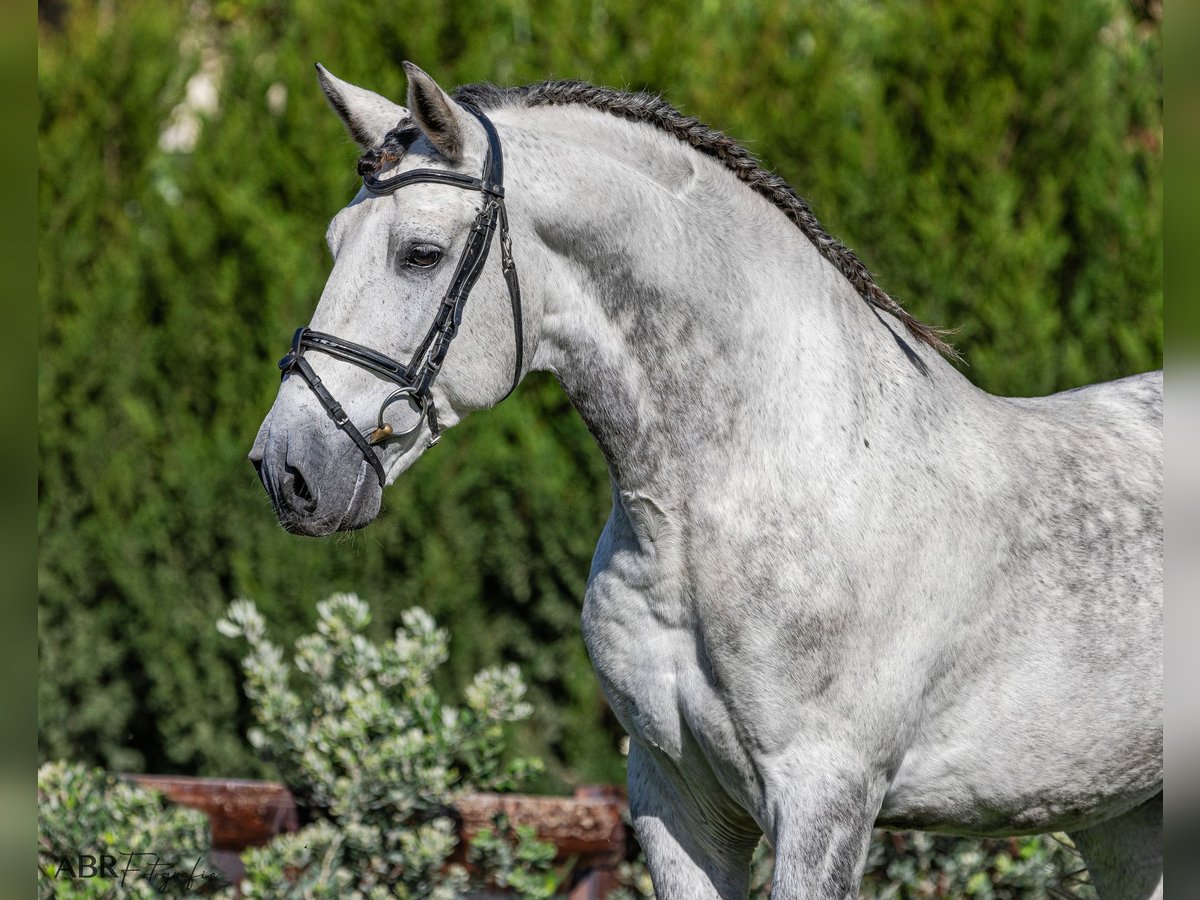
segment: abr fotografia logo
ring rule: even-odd
[[[200,892],[222,884],[225,880],[220,873],[209,871],[203,867],[204,856],[197,857],[189,866],[186,861],[161,856],[153,851],[93,855],[89,854],[65,855],[42,867],[42,877],[54,880],[110,879],[122,888],[137,880],[146,880],[157,893],[165,893],[169,890],[188,892]]]

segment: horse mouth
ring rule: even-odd
[[[369,524],[369,520],[345,522],[345,517],[331,518],[321,518],[303,517],[285,513],[277,515],[280,525],[287,532],[294,535],[318,538],[327,537],[338,532],[346,532],[358,530]]]

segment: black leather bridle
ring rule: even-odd
[[[415,169],[384,180],[371,173],[363,175],[364,188],[374,196],[388,196],[402,187],[417,183],[436,183],[482,192],[483,204],[475,220],[449,286],[429,330],[406,365],[372,349],[303,326],[295,331],[290,352],[278,363],[284,377],[295,371],[304,379],[338,427],[348,435],[377,474],[381,487],[386,483],[382,462],[373,447],[391,438],[411,435],[428,419],[433,445],[439,440],[440,432],[431,390],[453,339],[457,335],[467,298],[484,265],[497,227],[500,233],[502,269],[511,300],[516,348],[513,381],[505,397],[515,389],[522,375],[524,346],[520,289],[512,257],[507,215],[504,204],[503,163],[500,140],[491,121],[475,107],[461,103],[482,124],[489,144],[481,178],[435,169]],[[377,425],[368,432],[359,431],[302,354],[307,350],[319,351],[364,368],[399,386],[385,398],[379,410]],[[420,413],[415,426],[398,434],[383,419],[388,406],[404,398],[415,402]]]

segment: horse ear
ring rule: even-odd
[[[383,140],[388,131],[396,127],[400,120],[410,117],[408,110],[375,93],[340,80],[320,64],[316,63],[319,83],[330,104],[342,120],[354,140],[365,150],[378,146]]]
[[[457,162],[462,158],[465,143],[471,133],[467,114],[433,79],[417,66],[407,61],[403,63],[408,78],[408,102],[414,119],[431,144],[450,162]]]

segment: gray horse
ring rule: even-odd
[[[583,635],[609,702],[631,737],[628,770],[631,814],[661,898],[744,897],[750,854],[763,833],[776,851],[775,898],[854,898],[873,825],[976,835],[1069,831],[1104,898],[1161,897],[1162,719],[1161,597],[1162,372],[1033,399],[994,397],[974,387],[947,359],[938,333],[916,321],[876,285],[854,254],[822,230],[806,204],[733,141],[653,97],[558,81],[510,90],[472,85],[451,96],[409,64],[408,109],[318,70],[324,92],[366,155],[359,168],[380,181],[420,167],[479,177],[489,145],[482,122],[459,101],[483,110],[502,140],[512,247],[524,297],[517,332],[499,257],[487,260],[431,396],[443,429],[505,397],[516,369],[554,372],[609,462],[614,506],[596,550],[582,612]],[[405,359],[427,333],[481,204],[481,193],[423,181],[386,196],[362,190],[328,227],[334,264],[311,327]],[[414,402],[387,407],[389,437],[376,445],[381,478],[300,377],[287,377],[251,451],[284,528],[312,536],[365,526],[378,513],[383,489],[433,443],[434,433]],[[355,425],[369,432],[392,383],[327,353],[305,357]]]

